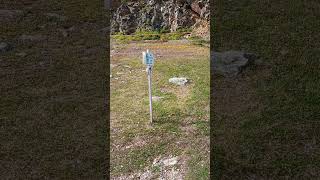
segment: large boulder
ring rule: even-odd
[[[222,75],[226,77],[232,77],[237,75],[243,71],[246,67],[254,63],[256,61],[258,57],[252,53],[248,53],[240,51],[227,51],[223,52],[212,52],[211,55],[211,66],[214,74],[218,74]]]

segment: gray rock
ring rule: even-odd
[[[118,8],[117,13],[115,17],[117,19],[113,21],[113,23],[117,23],[119,28],[119,31],[124,33],[126,34],[130,34],[135,32],[137,27],[137,14],[133,13],[134,10],[130,9],[128,5],[127,4],[123,4]]]
[[[12,45],[11,47],[8,43],[2,42],[0,42],[0,52],[7,52],[11,50],[12,48],[13,50]]]
[[[152,30],[159,30],[163,29],[168,30],[172,32],[176,31],[182,28],[190,28],[196,23],[197,19],[205,19],[209,21],[210,8],[209,7],[209,0],[168,0],[164,1],[154,0],[148,1],[141,1],[135,2],[123,3],[113,10],[112,20],[111,27],[111,33],[121,32],[125,34],[129,34],[134,33],[137,29]]]
[[[246,68],[248,66],[254,63],[254,62],[257,58],[257,56],[251,53],[248,53],[240,51],[228,51],[224,52],[212,52],[211,55],[211,66],[213,70],[213,74],[214,73],[220,74],[224,76],[229,77],[235,76],[242,72],[242,70]]]
[[[174,78],[170,78],[169,81],[169,82],[177,85],[182,86],[186,85],[186,84],[188,81],[188,79],[184,77],[172,77]]]

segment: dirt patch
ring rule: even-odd
[[[154,179],[169,180],[183,180],[185,175],[184,169],[186,168],[186,159],[183,157],[175,157],[169,156],[167,157],[159,157],[155,159],[154,158],[153,164],[150,169],[145,169],[144,171],[138,172],[128,175],[123,175],[118,177],[114,177],[111,179],[116,180],[129,180],[133,179],[148,180]]]
[[[204,48],[193,46],[192,47],[191,42],[187,41],[180,40],[178,41],[173,41],[163,42],[159,43],[159,41],[154,42],[150,42],[146,41],[145,43],[137,43],[131,42],[127,44],[120,44],[114,41],[112,41],[113,45],[111,46],[114,48],[111,52],[111,57],[113,57],[117,59],[120,58],[130,57],[135,58],[141,58],[142,56],[142,51],[146,51],[146,49],[148,49],[154,53],[156,59],[165,59],[167,60],[171,58],[181,57],[181,58],[185,57],[200,56],[206,53],[204,49]],[[138,46],[136,45],[139,44]]]

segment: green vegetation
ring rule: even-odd
[[[204,40],[203,38],[196,36],[191,36],[189,39],[190,42],[191,40],[192,44],[200,46],[203,46],[210,47],[210,41]]]
[[[140,30],[138,29],[134,34],[130,35],[124,35],[123,33],[119,32],[112,35],[111,37],[121,43],[125,44],[133,41],[136,42],[147,40],[158,40],[163,41],[176,40],[180,40],[186,38],[183,36],[187,35],[191,35],[191,29],[180,29],[175,32],[171,33],[166,30],[154,31]],[[190,42],[191,41],[193,45],[201,46],[210,47],[210,41],[207,41],[200,37],[196,36],[189,36],[191,37],[187,38]]]
[[[242,49],[259,54],[268,65],[267,73],[263,74],[253,67],[249,85],[253,89],[254,95],[259,102],[255,109],[246,110],[231,117],[226,116],[216,109],[212,122],[213,154],[213,179],[228,179],[236,177],[247,180],[249,176],[258,179],[317,179],[319,175],[319,168],[320,160],[318,143],[320,139],[318,133],[320,127],[319,118],[320,87],[319,64],[320,53],[319,49],[320,43],[318,34],[320,23],[317,19],[320,14],[315,8],[320,6],[318,1],[312,0],[307,2],[298,0],[268,1],[223,1],[217,2],[215,8],[216,16],[212,18],[212,43],[215,50],[220,51],[235,49]],[[216,91],[215,86],[221,86],[220,81],[216,80],[212,87]]]
[[[15,46],[11,52],[1,53],[1,85],[0,118],[2,123],[1,152],[1,163],[2,167],[0,171],[1,179],[100,179],[106,176],[107,148],[108,141],[104,108],[102,103],[106,93],[104,87],[106,68],[106,42],[102,35],[96,32],[105,27],[108,21],[106,17],[107,11],[103,10],[103,1],[69,0],[54,0],[50,1],[38,1],[34,4],[29,1],[1,1],[1,9],[14,9],[26,12],[23,18],[7,22],[1,22],[0,35],[2,40]],[[48,36],[48,41],[21,43],[16,41],[22,34],[29,35],[39,35]],[[61,21],[56,18],[48,18],[45,13],[54,13],[66,17],[66,21]],[[69,37],[63,37],[59,30],[74,27],[73,31],[69,33]],[[23,59],[18,53],[27,53]],[[11,74],[18,71],[16,75]]]
[[[182,39],[184,35],[190,33],[190,29],[182,29],[176,32],[170,33],[166,30],[163,29],[158,31],[152,31],[142,30],[138,29],[134,34],[130,35],[124,35],[123,33],[119,32],[112,35],[112,39],[113,38],[118,41],[123,43],[127,43],[131,41],[135,41],[152,40],[160,40],[164,41],[173,40],[177,40]]]
[[[189,155],[190,155],[191,159],[189,162],[189,166],[194,168],[190,169],[190,172],[186,178],[186,179],[191,180],[197,179],[198,180],[206,180],[210,179],[209,176],[209,153],[208,151],[207,156],[200,155],[198,155],[203,153],[204,152],[196,151],[191,151]]]

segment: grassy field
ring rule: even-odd
[[[1,22],[0,35],[2,41],[9,43],[13,46],[13,50],[0,55],[0,81],[1,101],[0,99],[1,145],[0,175],[1,179],[104,179],[107,173],[108,149],[106,98],[107,62],[108,47],[106,47],[106,34],[100,31],[107,26],[108,19],[102,1],[67,0],[57,1],[28,0],[24,1],[1,1],[0,9],[11,9],[23,11],[23,15],[13,20]],[[19,38],[23,35],[33,35],[45,37],[35,41],[30,40],[22,42]],[[45,13],[55,13],[64,17],[63,21],[58,17],[49,17]],[[67,31],[68,35],[64,36],[63,31]]]
[[[162,177],[166,179],[174,178],[193,179],[209,179],[209,67],[209,48],[195,45],[187,41],[175,41],[163,42],[159,41],[120,43],[114,41],[111,50],[111,71],[112,75],[110,87],[111,91],[111,176],[115,179],[126,179],[137,178],[147,174],[147,178],[157,178]],[[154,123],[152,127],[148,126],[149,120],[147,75],[140,54],[148,48],[155,53],[156,59],[153,74],[153,96],[163,97],[160,101],[154,102]],[[181,76],[189,78],[191,82],[182,87],[171,84],[167,81],[174,76]],[[153,162],[157,159],[169,158],[177,157],[178,162],[172,166],[154,165]]]
[[[318,20],[320,3],[314,0],[308,1],[291,0],[279,1],[271,0],[249,1],[215,1],[212,16],[212,44],[214,49],[218,51],[231,50],[244,50],[255,53],[263,58],[265,65],[252,67],[241,76],[233,80],[212,76],[212,105],[213,109],[211,125],[212,147],[212,178],[219,179],[270,179],[318,179],[320,175],[320,153],[319,148],[320,108],[319,43],[319,31],[320,24]],[[225,95],[222,99],[222,91]]]

